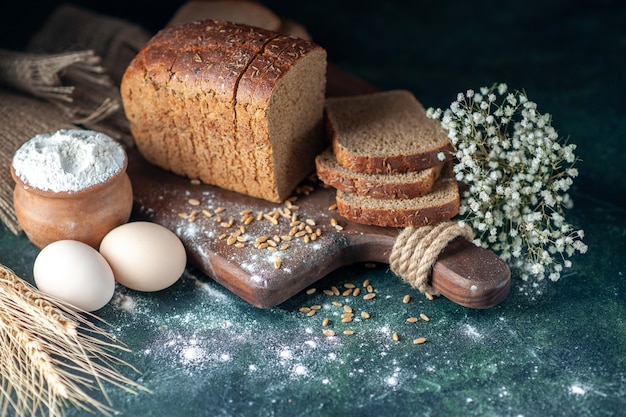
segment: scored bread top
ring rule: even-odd
[[[224,95],[227,100],[232,101],[242,72],[265,45],[279,35],[273,31],[233,24],[225,21],[214,20],[201,22],[197,21],[185,23],[172,28],[162,30],[156,34],[137,56],[138,62],[132,61],[127,72],[138,71],[145,71],[145,78],[162,87],[167,86],[176,82],[183,84],[185,89],[192,89],[202,92],[208,91]]]
[[[450,158],[451,145],[445,131],[437,120],[428,118],[424,108],[411,92],[406,90],[392,90],[355,96],[327,98],[325,109],[328,133],[332,140],[333,149],[339,163],[348,169],[356,172],[373,174],[394,173],[417,171],[437,165]]]
[[[337,162],[332,150],[329,148],[316,157],[316,170],[318,178],[326,184],[340,190],[363,196],[382,199],[409,199],[424,195],[430,192],[442,169],[443,163],[420,171],[395,174],[366,174],[356,173],[347,169]]]
[[[337,190],[336,200],[339,213],[349,220],[357,223],[388,227],[418,227],[443,221],[448,220],[458,214],[460,202],[460,197],[457,183],[453,176],[452,169],[446,166],[441,178],[437,180],[429,194],[411,199],[379,199],[361,196],[356,194]]]

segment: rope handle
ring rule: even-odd
[[[460,236],[472,242],[474,235],[472,229],[464,224],[454,221],[447,221],[432,225],[417,227],[408,227],[401,231],[392,247],[389,264],[392,271],[410,285],[427,296],[440,295],[440,292],[429,284],[429,279],[432,268],[442,250],[453,240]]]

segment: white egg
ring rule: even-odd
[[[100,252],[108,262],[112,269],[116,280],[126,287],[134,290],[149,292],[162,290],[174,284],[182,275],[186,266],[187,260],[185,249],[179,238],[168,229],[155,223],[147,222],[130,222],[115,228],[104,237],[99,248]]]
[[[86,244],[75,240],[60,240],[49,244],[42,249],[35,260],[33,270],[35,284],[40,291],[65,301],[80,309],[87,311],[95,311],[105,306],[112,299],[115,289],[115,282],[112,270],[107,262],[98,251]]]

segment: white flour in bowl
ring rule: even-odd
[[[86,130],[59,130],[55,132],[37,135],[22,145],[16,152],[13,158],[13,166],[18,177],[26,184],[42,190],[57,192],[75,192],[105,181],[122,170],[126,156],[124,151],[120,144],[105,134],[98,132]]]

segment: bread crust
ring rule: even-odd
[[[444,163],[416,172],[400,174],[359,174],[347,169],[337,162],[331,149],[328,149],[316,157],[316,170],[318,178],[326,184],[343,191],[363,196],[380,199],[410,199],[428,194],[439,177]]]

